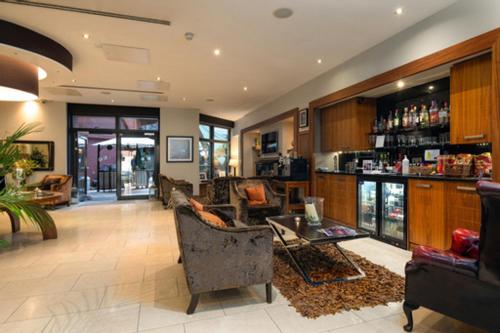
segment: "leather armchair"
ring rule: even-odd
[[[61,175],[51,174],[44,177],[41,182],[35,184],[31,184],[24,186],[28,190],[34,190],[36,187],[44,191],[58,192],[62,194],[62,196],[56,199],[53,204],[54,206],[57,205],[65,204],[69,206],[71,202],[72,176],[68,175]]]
[[[272,288],[271,283],[273,275],[273,232],[269,226],[240,227],[232,227],[220,228],[212,225],[201,219],[191,206],[185,194],[175,189],[171,195],[180,254],[180,261],[183,265],[189,290],[191,294],[191,301],[187,310],[188,315],[193,313],[196,307],[201,293],[266,283],[266,299],[269,304],[272,300]],[[220,207],[210,206],[210,211],[217,214],[217,209],[226,210],[225,216],[219,216],[223,219],[230,217],[235,209],[228,209],[229,205],[221,205]]]
[[[440,250],[425,246],[420,246],[414,249],[412,259],[406,266],[405,271],[406,277],[404,309],[408,322],[404,327],[405,331],[412,332],[413,326],[412,311],[422,306],[491,332],[498,332],[500,325],[500,184],[480,181],[476,186],[481,199],[482,208],[481,229],[479,233],[459,228],[452,233],[452,247],[448,250]]]
[[[231,204],[236,207],[237,217],[238,220],[248,225],[267,224],[265,217],[282,215],[284,205],[285,195],[275,192],[271,187],[269,183],[266,179],[258,178],[246,179],[237,183],[233,183],[231,189]],[[264,186],[267,203],[266,204],[250,205],[245,189],[246,187],[255,186],[261,184]]]
[[[193,184],[184,180],[176,180],[170,177],[166,176],[162,174],[159,174],[159,178],[160,190],[161,195],[163,204],[165,207],[169,207],[170,197],[171,192],[174,188],[180,190],[186,195],[190,197],[193,195]]]

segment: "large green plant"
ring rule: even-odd
[[[17,161],[21,159],[19,148],[14,143],[23,137],[29,134],[42,131],[42,129],[39,123],[31,123],[29,124],[23,124],[15,131],[11,134],[0,140],[0,180],[3,190],[0,191],[0,209],[8,210],[18,218],[26,222],[30,222],[39,227],[53,223],[51,216],[39,205],[30,201],[24,196],[5,184],[5,176],[12,171]],[[5,242],[0,242],[0,245],[5,245]]]

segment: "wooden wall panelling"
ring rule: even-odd
[[[492,49],[492,97],[492,126],[491,130],[492,134],[493,164],[493,177],[495,182],[500,182],[500,37],[499,37]]]

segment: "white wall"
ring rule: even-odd
[[[160,172],[176,179],[185,179],[193,184],[194,194],[199,194],[199,162],[198,147],[199,131],[198,127],[199,123],[199,110],[192,109],[160,108]],[[187,136],[194,136],[193,147],[193,163],[166,163],[166,137],[170,135]]]
[[[13,132],[23,123],[40,122],[43,127],[43,131],[38,133],[34,133],[23,138],[23,140],[55,141],[54,172],[35,172],[28,181],[31,182],[36,182],[42,179],[46,174],[50,173],[67,174],[67,120],[66,103],[58,102],[47,102],[43,104],[39,102],[0,102],[0,137],[4,137]]]
[[[500,0],[461,0],[428,18],[325,73],[269,103],[255,110],[236,122],[235,134],[242,129],[296,107],[307,107],[309,102],[313,100],[357,83],[374,76],[432,53],[496,28],[500,27]]]

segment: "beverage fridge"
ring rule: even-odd
[[[365,175],[358,177],[358,190],[357,211],[358,228],[368,231],[372,237],[405,249],[407,248],[407,206],[406,202],[407,192],[406,180],[401,178],[387,179],[389,177],[381,177]]]

